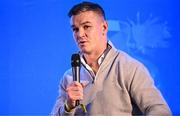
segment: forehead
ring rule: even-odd
[[[82,12],[76,15],[74,15],[71,17],[70,24],[73,25],[78,25],[85,22],[89,22],[92,23],[102,21],[103,17],[98,14],[98,13],[91,11],[84,11],[86,12]]]

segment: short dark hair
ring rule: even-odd
[[[84,2],[74,5],[70,10],[68,14],[69,18],[70,17],[74,15],[80,14],[81,12],[90,11],[94,11],[98,14],[102,16],[103,16],[104,19],[106,19],[104,10],[103,9],[99,4],[91,2],[84,1]]]

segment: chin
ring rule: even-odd
[[[85,54],[89,54],[91,52],[85,49],[81,49],[81,52]]]
[[[86,46],[81,46],[79,47],[82,53],[89,54],[93,51],[92,50],[90,47]]]

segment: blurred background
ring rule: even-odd
[[[11,0],[1,0],[0,3],[0,115],[48,115],[51,111],[58,95],[58,87],[59,81],[65,71],[71,67],[70,62],[71,54],[78,51],[78,49],[73,39],[67,14],[69,10],[73,5],[82,1],[82,0]],[[146,65],[153,77],[156,85],[160,90],[168,103],[174,115],[180,115],[180,77],[180,71],[178,67],[180,64],[180,59],[179,52],[180,48],[179,17],[179,0],[113,0],[109,1],[95,0],[90,0],[93,2],[97,2],[104,8],[109,25],[109,40],[112,41],[117,48],[125,51]]]

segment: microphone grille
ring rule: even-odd
[[[71,65],[72,67],[76,67],[79,66],[80,68],[80,62],[81,64],[80,59],[80,55],[78,54],[72,54],[71,59]]]

